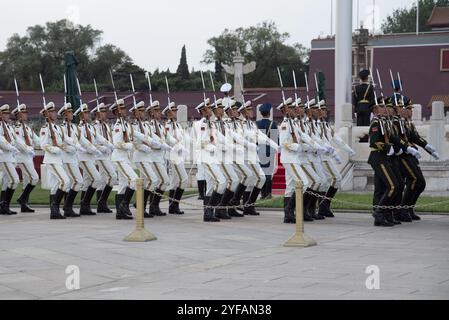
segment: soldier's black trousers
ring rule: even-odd
[[[374,171],[374,189],[373,204],[382,205],[393,205],[396,198],[399,184],[398,179],[394,171],[393,166],[390,159],[384,155],[380,153],[373,153],[370,155],[369,162],[372,167]]]
[[[392,166],[393,171],[397,179],[396,192],[396,194],[393,200],[392,205],[398,206],[402,204],[404,204],[403,201],[403,193],[405,186],[405,181],[403,169],[403,166],[400,160],[401,160],[399,156],[392,156],[390,160],[391,160]]]
[[[414,205],[422,192],[423,192],[426,186],[425,179],[419,165],[418,160],[414,156],[410,155],[405,155],[398,157],[401,165],[401,171],[404,177],[405,181],[405,189],[402,203],[405,205]]]

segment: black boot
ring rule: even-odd
[[[95,193],[95,189],[90,186],[89,186],[87,190],[84,193],[84,195],[80,204],[80,215],[96,215],[96,213],[91,210],[91,200],[93,196]]]
[[[116,218],[117,220],[124,219],[133,219],[132,216],[129,216],[125,214],[122,210],[120,206],[123,200],[124,196],[124,194],[119,194],[117,193],[115,197],[116,214]]]
[[[244,215],[237,212],[236,209],[232,208],[228,208],[227,211],[228,215],[232,217],[244,217]],[[230,193],[229,197],[231,198],[229,200],[226,204],[226,206],[233,206],[232,204],[232,200],[236,193],[229,191]]]
[[[373,211],[374,222],[374,226],[381,226],[390,227],[394,226],[394,223],[389,223],[391,222],[386,221],[383,213],[380,209],[375,209],[374,213]]]
[[[65,193],[65,192],[60,189],[58,189],[55,194],[56,195],[50,195],[50,208],[51,210],[50,219],[65,219],[67,218],[60,214],[60,204]]]
[[[240,205],[240,201],[245,192],[246,188],[246,186],[240,183],[239,184],[230,202],[230,205],[234,206],[238,206]]]
[[[208,202],[206,205],[210,206],[205,210],[205,214],[203,220],[206,222],[219,222],[220,220],[219,218],[215,216],[214,211],[214,207],[217,206],[220,201],[222,197],[222,195],[214,191],[211,196],[211,197],[205,197],[205,201],[208,198]]]
[[[168,201],[169,205],[169,214],[174,214],[173,201],[172,199],[174,199],[175,190],[174,189],[170,189],[172,190],[169,190],[169,197]]]
[[[169,213],[173,214],[177,214],[180,215],[184,214],[184,211],[181,211],[179,208],[179,202],[181,199],[184,192],[184,189],[178,188],[173,192],[173,198],[177,201],[172,201],[171,205],[169,208]]]
[[[130,203],[131,200],[134,193],[134,190],[128,187],[127,187],[123,196],[123,200],[121,202],[119,206],[119,209],[122,215],[127,216],[127,217],[132,219],[133,217],[129,207]]]
[[[100,201],[101,195],[103,191],[104,190],[98,190],[97,188],[96,193],[96,199],[97,203]],[[97,213],[99,213],[98,211],[97,209]]]
[[[255,209],[255,203],[260,193],[261,189],[256,187],[254,187],[250,195],[247,204],[250,206],[246,207],[245,207],[247,214],[252,215],[261,215]],[[244,213],[245,215],[245,210]]]
[[[331,199],[326,199],[325,199],[320,202],[319,207],[318,214],[325,217],[334,217],[334,214],[330,208],[331,202],[331,200],[335,195],[338,190],[338,189],[335,188],[331,186],[327,191],[325,195],[326,197]]]
[[[150,213],[156,216],[164,216],[167,214],[164,212],[162,212],[159,206],[162,195],[165,192],[159,189],[156,189],[154,194],[153,197],[153,201],[151,202],[150,209]]]
[[[233,195],[232,191],[231,191],[228,189],[226,189],[224,193],[218,206],[224,207],[227,206],[228,202],[229,202]],[[231,219],[231,217],[228,213],[228,210],[223,208],[224,209],[217,209],[215,210],[215,214],[217,218],[227,220]]]
[[[306,221],[314,221],[313,217],[310,215],[309,210],[311,198],[311,195],[307,193],[304,193],[303,196],[303,220]]]
[[[395,219],[393,212],[394,211],[385,211],[384,213],[384,217],[387,222],[392,223],[396,225],[397,224],[401,224],[401,222]]]
[[[28,202],[29,197],[31,192],[34,188],[36,186],[30,185],[32,184],[27,184],[19,198],[17,199],[17,203],[20,204],[22,213],[27,212],[34,212],[36,211],[29,207]]]
[[[316,213],[316,206],[318,199],[318,197],[314,195],[310,195],[310,200],[311,198],[309,205],[309,213],[315,221],[316,220],[322,220],[326,218]],[[319,192],[313,191],[314,193],[318,193]]]
[[[151,214],[147,211],[147,206],[149,197],[151,193],[151,191],[145,189],[144,192],[144,218],[152,218],[155,216]]]
[[[74,212],[73,208],[73,204],[75,199],[78,192],[72,189],[71,188],[67,194],[66,192],[63,208],[64,216],[67,217],[80,217],[80,215]]]
[[[397,209],[394,215],[395,219],[402,222],[412,222],[412,219],[410,215],[409,214],[408,209],[399,209],[398,211]]]
[[[292,198],[294,198],[294,194],[292,197],[284,197],[284,223],[296,223],[296,219],[294,213],[294,208],[292,208]]]
[[[409,214],[413,221],[414,220],[421,220],[420,216],[419,216],[415,213],[414,208],[409,208],[408,210]]]
[[[11,211],[10,211],[7,205],[7,190],[9,189],[7,189],[1,192],[0,209],[0,214],[6,215],[10,215],[17,214]]]
[[[245,215],[249,215],[250,210],[249,207],[245,206],[248,203],[251,192],[249,191],[245,191],[243,194],[242,198],[243,210],[243,214]]]
[[[204,200],[205,194],[206,184],[206,180],[197,180],[198,191],[199,193],[198,200]]]
[[[13,195],[15,191],[15,189],[7,188],[5,191],[5,201],[4,199],[5,204],[4,205],[8,215],[13,215],[17,214],[17,212],[10,210],[10,205]]]
[[[112,210],[108,207],[107,202],[107,201],[112,190],[112,186],[106,185],[102,191],[97,191],[97,213],[112,213]]]

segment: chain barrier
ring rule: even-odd
[[[324,196],[319,194],[308,190],[303,193],[306,193],[322,199],[323,200],[327,200],[342,204],[351,205],[355,205],[365,207],[368,209],[387,209],[391,210],[396,209],[412,209],[425,207],[443,204],[449,204],[449,200],[424,204],[416,205],[405,205],[391,206],[371,205],[363,203],[353,202],[341,200]],[[253,205],[246,203],[246,204],[230,206],[212,206],[192,203],[184,200],[180,200],[166,196],[164,194],[153,191],[153,193],[162,197],[163,199],[175,202],[192,207],[200,209],[208,208],[215,209],[242,209],[247,207],[251,207]],[[268,202],[273,199],[266,199],[264,200],[259,200],[256,204],[263,204]]]

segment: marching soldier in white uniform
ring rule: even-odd
[[[57,117],[54,102],[50,102],[40,111],[45,116],[47,123],[40,129],[40,144],[44,154],[43,164],[45,164],[48,175],[51,188],[50,195],[50,208],[51,210],[50,219],[65,219],[65,216],[61,215],[59,207],[66,190],[70,189],[70,180],[63,167],[62,152],[66,146],[63,141],[63,133],[61,128],[53,123]]]
[[[19,182],[19,177],[15,168],[16,162],[15,157],[19,151],[17,148],[17,138],[14,129],[8,124],[10,112],[9,109],[9,105],[5,104],[0,107],[1,121],[0,147],[3,152],[0,158],[0,165],[3,172],[2,190],[1,194],[0,213],[6,215],[10,215],[17,214],[17,212],[10,210],[10,203],[15,190]]]
[[[69,189],[66,194],[63,207],[64,217],[79,217],[80,215],[74,212],[73,207],[75,199],[83,184],[83,178],[80,171],[77,153],[82,149],[78,141],[78,135],[77,137],[78,130],[77,125],[73,124],[73,112],[71,103],[65,103],[63,107],[58,111],[58,115],[63,117],[63,122],[60,126],[63,134],[63,142],[66,146],[61,152],[63,167],[70,181]]]
[[[75,116],[79,115],[80,121],[78,127],[78,136],[82,149],[78,153],[78,158],[80,166],[83,172],[83,182],[80,207],[80,215],[94,215],[97,214],[91,210],[91,200],[97,188],[101,185],[102,181],[101,177],[95,165],[96,157],[101,156],[101,152],[96,148],[97,141],[97,137],[94,126],[89,123],[90,114],[87,104],[82,104],[74,113]]]
[[[247,204],[244,209],[244,214],[253,215],[259,215],[259,213],[255,211],[254,205],[266,180],[265,174],[260,165],[260,160],[258,155],[257,148],[248,148],[245,155],[246,157],[245,162],[252,172],[252,173],[256,180],[255,184],[246,190],[247,194],[250,190],[251,192],[245,204]],[[251,119],[253,115],[251,101],[246,101],[238,110],[244,118],[242,122],[243,132],[243,137],[253,145],[260,144],[268,144],[277,151],[279,147],[276,143],[259,130],[256,124]]]
[[[129,208],[129,204],[134,193],[136,186],[137,175],[131,166],[130,153],[133,152],[133,146],[131,138],[131,127],[124,118],[126,117],[126,110],[123,99],[118,99],[110,108],[117,120],[113,128],[112,136],[113,138],[114,149],[111,156],[111,159],[114,163],[118,171],[119,189],[115,197],[116,213],[116,219],[134,219]]]
[[[213,112],[216,118],[214,122],[215,129],[219,134],[217,136],[219,144],[218,145],[221,152],[219,161],[219,165],[227,181],[227,185],[220,203],[219,206],[231,206],[231,201],[238,187],[240,181],[233,164],[235,148],[234,140],[230,131],[231,130],[223,120],[224,111],[223,100],[219,98],[213,106]],[[242,217],[243,215],[235,211],[235,209],[216,209],[216,216],[221,219],[231,219],[232,216],[238,217]]]
[[[301,154],[304,150],[304,145],[299,138],[295,129],[293,120],[295,113],[292,99],[288,98],[285,102],[281,103],[276,109],[281,110],[284,115],[284,119],[279,128],[281,155],[280,160],[285,169],[286,188],[284,198],[284,223],[296,223],[295,212],[295,189],[297,184],[301,184],[304,190],[309,186],[310,182],[301,166]]]
[[[152,155],[149,160],[152,162],[153,168],[158,178],[157,186],[154,192],[150,196],[150,213],[157,216],[164,216],[167,214],[161,211],[159,206],[162,195],[168,187],[170,183],[165,162],[165,149],[153,149]],[[162,124],[160,123],[161,119],[161,113],[159,101],[153,101],[151,105],[146,109],[149,111],[151,120],[150,120],[149,124],[151,131],[154,135],[153,137],[162,145],[163,144],[167,145],[166,140],[165,130]]]
[[[139,133],[147,138],[150,143],[137,139],[133,139],[134,151],[132,157],[132,161],[140,172],[140,176],[144,179],[144,218],[150,218],[154,217],[154,214],[147,212],[146,208],[149,197],[154,191],[158,182],[158,178],[150,161],[154,149],[160,149],[164,147],[152,136],[148,123],[144,122],[145,106],[143,100],[130,109],[133,114],[135,119],[132,125],[133,136],[139,134]]]
[[[97,156],[96,161],[102,182],[97,191],[97,213],[112,213],[112,210],[107,206],[107,201],[115,183],[117,182],[117,173],[111,161],[111,154],[114,148],[112,141],[112,134],[111,129],[107,122],[107,109],[104,103],[100,103],[90,112],[94,114],[96,118],[93,123],[97,136],[100,136],[104,138],[104,144],[97,140],[97,147],[102,154]]]
[[[37,184],[39,180],[39,176],[34,167],[33,159],[35,155],[34,149],[40,147],[39,142],[39,138],[30,127],[26,124],[27,120],[27,108],[25,104],[21,104],[11,112],[16,116],[17,122],[15,128],[17,147],[19,151],[16,157],[17,163],[22,172],[23,182],[23,191],[17,200],[21,207],[21,212],[34,212],[35,210],[31,209],[28,205],[30,194]]]
[[[324,195],[328,198],[321,201],[319,205],[318,214],[327,217],[334,217],[334,214],[330,208],[331,200],[335,195],[341,186],[342,177],[336,165],[341,163],[340,158],[336,155],[332,157],[323,155],[324,168],[332,175],[332,182]],[[350,157],[354,156],[355,154],[354,150],[347,145],[334,131],[324,119],[327,117],[327,108],[324,101],[319,107],[318,116],[318,121],[320,125],[323,138],[343,151],[347,152]]]
[[[173,148],[172,151],[166,153],[170,166],[170,186],[169,197],[174,199],[177,201],[169,201],[169,214],[184,214],[184,212],[179,209],[179,202],[181,199],[188,182],[188,176],[185,167],[185,161],[187,154],[187,150],[186,146],[190,144],[189,136],[186,133],[181,125],[177,121],[177,106],[172,100],[162,113],[168,118],[165,124],[165,130],[167,137],[171,138],[166,142]]]
[[[218,206],[222,198],[226,185],[226,180],[218,165],[217,153],[219,152],[217,145],[217,134],[210,120],[212,113],[210,109],[210,99],[207,99],[197,106],[196,109],[202,116],[202,118],[194,123],[194,142],[196,145],[196,149],[199,150],[197,162],[204,164],[207,188],[204,203],[205,207],[203,221],[208,222],[216,222],[221,220],[215,216],[214,207]]]

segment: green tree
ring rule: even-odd
[[[177,69],[177,73],[181,78],[183,80],[188,80],[189,78],[189,70],[187,62],[186,51],[186,49],[185,44],[182,48],[180,61],[179,65]]]
[[[308,68],[308,50],[299,44],[295,44],[291,45],[286,43],[290,36],[286,33],[279,32],[277,27],[274,22],[265,21],[255,26],[247,28],[239,28],[235,30],[231,30],[225,29],[223,33],[217,37],[214,37],[208,40],[208,44],[212,47],[206,51],[203,57],[203,63],[215,63],[215,76],[217,80],[217,73],[222,73],[218,67],[221,63],[232,64],[232,59],[235,51],[238,47],[246,61],[255,61],[257,64],[256,70],[252,73],[248,74],[245,80],[246,85],[250,87],[269,87],[278,85],[278,78],[276,72],[276,67],[280,66],[283,72],[289,72],[285,85],[293,85],[291,70],[294,69],[298,72],[305,72]],[[297,80],[302,84],[302,76]]]
[[[401,8],[397,9],[383,21],[381,28],[382,32],[386,34],[393,33],[407,33],[416,31],[416,4],[415,2],[411,8]],[[430,16],[434,6],[449,6],[449,0],[419,0],[419,28],[420,32],[431,31],[431,28],[427,26],[427,21]]]

